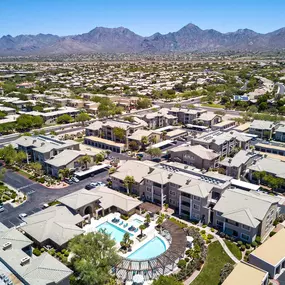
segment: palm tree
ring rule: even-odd
[[[150,214],[147,214],[146,216],[145,223],[148,227],[151,221],[151,219]]]
[[[162,140],[166,140],[166,136],[167,132],[165,131],[163,131],[162,134]]]
[[[91,157],[89,155],[85,155],[81,157],[80,157],[78,161],[82,164],[84,165],[85,169],[89,168],[88,167],[88,163],[92,162],[91,161]]]
[[[132,176],[127,175],[124,180],[124,186],[126,187],[127,191],[128,195],[129,194],[133,184],[135,183],[134,177]]]
[[[163,222],[164,219],[162,215],[160,215],[157,220],[156,223],[157,225],[160,229],[161,231],[161,226]]]
[[[131,240],[130,235],[128,232],[126,232],[123,237],[122,241],[120,243],[121,247],[125,249],[129,249],[132,244],[133,244],[133,240]]]
[[[146,144],[147,146],[149,142],[147,136],[142,136],[141,141],[142,148],[145,149],[146,148]]]
[[[143,224],[139,226],[140,232],[141,230],[140,236],[143,237],[143,230],[145,230],[146,226]]]
[[[155,136],[154,135],[151,139],[151,143],[154,144],[158,143],[157,142],[157,137]]]
[[[70,169],[66,168],[61,169],[59,171],[59,175],[63,181],[65,178],[69,178],[70,174]]]

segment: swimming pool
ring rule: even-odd
[[[113,239],[118,243],[120,243],[122,241],[123,237],[126,232],[126,231],[108,222],[105,222],[96,227],[96,228],[98,231],[101,230],[105,230],[107,234],[110,234]],[[131,237],[133,234],[129,233]]]
[[[160,238],[159,237],[155,237],[149,241],[141,247],[127,257],[130,259],[137,260],[143,260],[153,258],[161,254],[166,251],[166,245],[164,241]]]

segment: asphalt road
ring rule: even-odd
[[[63,196],[76,191],[85,187],[85,185],[91,182],[96,181],[100,181],[105,182],[108,177],[108,173],[109,172],[105,171],[93,177],[88,178],[80,182],[61,189],[53,189],[47,188],[40,184],[32,181],[17,173],[10,170],[8,170],[5,175],[4,182],[8,184],[14,188],[19,190],[27,195],[27,201],[18,207],[14,208],[9,204],[4,204],[5,211],[0,214],[0,221],[8,227],[18,226],[22,221],[18,218],[19,214],[24,213],[30,215],[41,210],[44,203],[47,203],[55,200]]]
[[[277,83],[275,84],[279,87],[278,88],[277,94],[284,95],[285,91],[285,86],[281,83]]]

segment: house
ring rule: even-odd
[[[165,136],[166,139],[169,140],[182,139],[186,139],[187,135],[188,137],[188,132],[184,129],[179,128],[175,129],[166,133]]]
[[[285,236],[285,229],[281,229],[281,230],[267,240],[252,252],[250,253],[249,258],[249,263],[269,273],[270,278],[274,279],[284,270],[285,266],[285,242],[284,244]]]
[[[242,240],[248,243],[252,243],[255,239],[257,235],[263,239],[268,236],[273,227],[273,223],[276,218],[277,213],[278,199],[270,196],[259,193],[243,191],[238,189],[227,189],[217,202],[213,209],[213,225],[220,230],[229,235]]]
[[[233,157],[227,157],[223,160],[219,162],[219,165],[225,169],[226,170],[226,174],[235,178],[238,179],[244,174],[248,166],[252,164],[255,159],[260,158],[260,156],[256,153],[243,150],[241,150]]]
[[[48,160],[46,160],[44,166],[47,174],[51,174],[50,175],[55,177],[59,177],[60,171],[61,169],[65,169],[66,168],[72,170],[76,170],[81,168],[83,169],[87,168],[96,164],[96,154],[93,152],[89,151],[85,151],[73,150],[66,149],[62,151],[62,152]],[[86,165],[83,165],[80,161],[80,159],[86,155],[90,157],[90,161],[89,163],[88,161]]]
[[[258,285],[267,285],[269,276],[268,277],[268,272],[265,271],[257,267],[245,262],[242,261],[235,265],[234,270],[230,273],[226,279],[222,284],[223,285],[239,285],[243,284]]]
[[[50,245],[57,249],[60,249],[66,247],[68,242],[74,237],[83,233],[84,232],[82,228],[84,219],[81,215],[78,214],[66,207],[61,205],[57,205],[48,208],[40,212],[31,215],[25,218],[26,224],[21,226],[21,230],[23,230],[26,236],[27,236],[39,247]]]
[[[200,169],[204,169],[208,170],[210,168],[216,168],[218,164],[219,154],[216,153],[212,150],[206,148],[200,145],[190,146],[192,145],[183,145],[181,146],[175,147],[169,150],[170,160],[174,161],[181,162],[188,165],[192,165]]]
[[[275,129],[275,125],[273,122],[260,120],[254,120],[251,124],[249,129],[249,133],[252,134],[256,135],[261,138],[264,139],[271,139],[274,131]]]
[[[9,229],[1,223],[0,226],[0,239],[1,245],[0,254],[0,259],[1,273],[5,274],[14,284],[35,285],[41,284],[44,285],[69,285],[69,278],[73,272],[58,260],[46,252],[41,254],[39,257],[32,255],[32,247],[33,241],[14,228]]]

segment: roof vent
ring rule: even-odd
[[[7,242],[3,244],[3,250],[5,250],[12,247],[12,243],[11,242]]]
[[[21,266],[23,266],[28,263],[29,263],[30,259],[31,258],[27,256],[27,257],[22,258],[20,262]]]
[[[191,179],[188,179],[186,182],[187,186],[191,181]]]
[[[168,179],[170,179],[172,177],[173,173],[169,173],[168,175]]]

